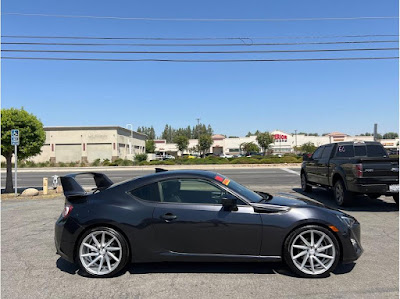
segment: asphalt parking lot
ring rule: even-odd
[[[44,200],[3,200],[1,205],[2,279],[1,291],[3,298],[176,298],[330,298],[399,298],[399,227],[398,210],[391,197],[383,197],[373,200],[361,195],[355,199],[352,205],[343,210],[359,219],[362,227],[362,242],[365,252],[355,264],[339,266],[327,279],[306,279],[294,277],[286,266],[281,263],[159,263],[130,265],[124,273],[117,277],[106,279],[94,279],[83,277],[77,267],[63,260],[56,255],[53,239],[54,224],[62,210],[64,202],[63,197]],[[220,170],[220,172],[254,189],[270,192],[274,194],[281,192],[305,196],[300,192],[298,170],[270,169]],[[313,193],[307,196],[332,207],[336,207],[329,192],[315,188]]]

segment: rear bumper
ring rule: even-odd
[[[74,251],[76,242],[79,235],[83,228],[71,218],[67,218],[65,221],[61,216],[57,221],[55,225],[55,233],[54,238],[56,250],[56,253],[66,260],[72,263],[74,262]]]
[[[400,183],[397,181],[392,181],[394,182],[376,183],[369,183],[365,184],[361,183],[349,184],[349,186],[348,187],[350,191],[358,193],[368,194],[375,193],[375,194],[390,195],[398,194],[398,192],[392,192],[389,190],[389,186],[392,185],[397,185]]]

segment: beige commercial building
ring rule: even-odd
[[[373,136],[350,136],[346,134],[338,132],[333,132],[324,136],[307,136],[303,134],[289,134],[279,130],[271,131],[274,141],[270,146],[270,150],[275,154],[293,153],[296,146],[300,146],[311,141],[316,147],[324,144],[346,141],[373,141]],[[222,154],[231,155],[235,155],[244,154],[241,151],[241,147],[243,143],[253,142],[258,145],[256,138],[255,136],[231,138],[227,138],[223,135],[212,135],[213,143],[208,152],[218,155]],[[156,152],[175,155],[180,154],[175,143],[167,143],[166,140],[156,140]],[[398,149],[399,145],[399,139],[391,140],[382,139],[381,142],[385,148],[392,149]],[[190,139],[188,149],[183,153],[196,153],[195,148],[198,143],[198,139]]]
[[[133,159],[135,155],[145,152],[145,145],[146,135],[117,126],[94,126],[68,127],[45,127],[46,139],[45,143],[40,154],[30,159],[35,162],[44,162],[48,161],[56,163],[59,162],[79,162],[90,163],[97,159],[107,159],[112,161],[118,158],[127,159]]]

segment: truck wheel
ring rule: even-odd
[[[312,187],[309,185],[308,184],[307,178],[305,173],[303,172],[302,171],[301,178],[301,188],[303,192],[312,192]]]
[[[394,200],[397,205],[399,205],[399,194],[394,194],[393,197]]]
[[[348,204],[351,201],[352,197],[352,193],[346,189],[346,188],[342,180],[340,179],[338,180],[337,180],[334,186],[334,196],[336,203],[340,206],[344,206]]]

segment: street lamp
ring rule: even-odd
[[[131,136],[129,137],[133,138],[133,124],[126,124],[126,126],[127,130],[130,126]],[[132,140],[129,141],[130,154],[132,154]]]

